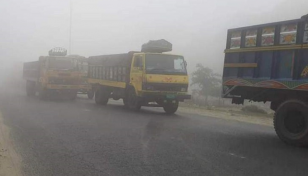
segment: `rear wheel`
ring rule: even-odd
[[[284,102],[277,108],[274,118],[274,126],[276,133],[281,140],[288,144],[299,146],[308,146],[308,106],[305,102],[298,100],[288,100]]]
[[[28,96],[34,96],[36,92],[35,87],[35,82],[33,81],[27,81],[26,86],[27,97]]]
[[[91,90],[87,92],[87,95],[89,99],[93,99],[94,95],[94,91]]]
[[[99,87],[95,92],[95,100],[96,104],[105,105],[107,104],[109,99],[110,93],[110,91],[106,88],[108,87]]]
[[[173,114],[177,111],[178,107],[178,103],[179,104],[177,100],[175,103],[171,103],[171,102],[164,105],[163,108],[167,115],[168,114]]]
[[[137,111],[141,109],[141,102],[139,97],[137,96],[134,88],[133,88],[129,89],[129,91],[127,97],[127,101],[126,103],[128,108],[132,110]]]

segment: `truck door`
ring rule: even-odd
[[[135,54],[133,60],[131,68],[130,81],[132,85],[133,85],[137,92],[138,91],[142,90],[143,70],[144,72],[144,58],[142,54]]]

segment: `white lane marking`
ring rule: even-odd
[[[229,155],[233,156],[238,158],[245,159],[246,157],[234,154],[235,153],[229,153]]]

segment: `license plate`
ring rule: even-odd
[[[174,99],[176,96],[172,94],[167,94],[166,97],[168,99]]]

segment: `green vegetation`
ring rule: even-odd
[[[212,69],[205,67],[201,64],[197,64],[196,66],[196,70],[193,72],[191,76],[192,76],[191,81],[192,81],[191,85],[197,85],[199,89],[198,91],[197,91],[199,95],[204,96],[206,100],[205,100],[207,103],[208,96],[219,97],[221,92],[221,75],[218,74],[213,71]]]

